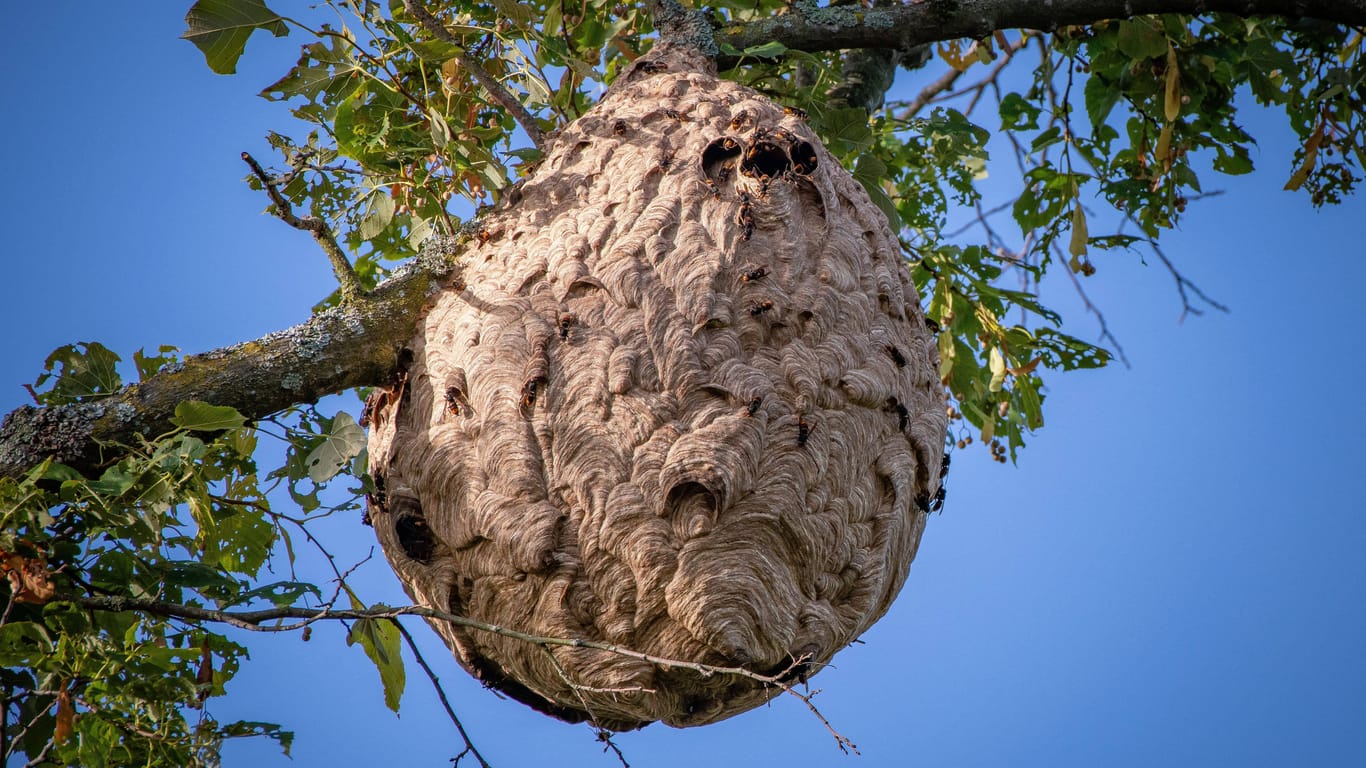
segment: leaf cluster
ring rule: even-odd
[[[102,445],[109,462],[93,477],[49,460],[19,479],[0,479],[0,565],[8,578],[0,589],[0,674],[9,754],[75,765],[214,765],[224,739],[251,736],[274,738],[288,754],[293,734],[273,723],[220,722],[209,713],[211,699],[221,696],[247,656],[247,648],[209,625],[142,613],[85,610],[78,603],[83,597],[125,597],[216,609],[324,603],[321,587],[293,575],[295,535],[314,541],[305,524],[322,514],[355,507],[355,497],[326,508],[317,493],[329,481],[363,463],[361,430],[346,412],[325,418],[311,408],[300,409],[286,431],[287,461],[265,478],[285,484],[304,510],[303,517],[273,512],[256,461],[259,439],[272,425],[251,425],[234,409],[190,400],[177,407],[171,432],[130,445]],[[87,401],[121,388],[117,355],[97,343],[66,346],[53,354],[34,391],[39,400],[52,405]],[[136,367],[144,377],[175,360],[165,347],[157,356],[135,355]],[[283,566],[289,578],[274,573]]]

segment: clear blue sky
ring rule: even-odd
[[[1166,270],[1129,253],[1101,254],[1089,285],[1134,366],[1053,378],[1048,393],[1047,422],[1014,468],[991,464],[977,448],[956,454],[944,513],[931,520],[905,590],[888,616],[814,681],[824,713],[862,748],[863,758],[846,758],[798,702],[785,700],[714,726],[679,731],[658,725],[617,739],[634,766],[753,765],[818,766],[1329,766],[1366,764],[1366,507],[1361,498],[1363,394],[1361,198],[1317,214],[1301,195],[1282,192],[1292,146],[1272,121],[1255,118],[1260,172],[1245,180],[1212,182],[1228,194],[1199,202],[1166,246],[1187,274],[1234,312],[1177,322],[1180,307]],[[185,1],[144,4],[22,4],[8,10],[3,92],[5,278],[0,288],[0,412],[20,405],[47,352],[64,343],[95,339],[124,354],[165,343],[200,352],[301,322],[333,278],[311,239],[260,213],[266,201],[242,183],[241,150],[269,156],[261,136],[283,122],[284,109],[253,96],[292,63],[300,40],[255,38],[236,77],[214,76],[180,35]],[[247,636],[255,659],[211,708],[216,717],[275,720],[299,731],[291,763],[266,743],[238,743],[225,750],[225,766],[448,765],[460,742],[413,664],[400,718],[385,710],[375,669],[335,631],[318,631],[307,645],[294,636]],[[461,672],[433,634],[412,624],[475,739],[495,765],[614,765],[584,726],[569,727],[484,691]],[[370,531],[350,516],[323,529],[343,560],[359,560],[373,546]],[[359,571],[361,594],[369,601],[404,601],[395,580],[378,558]],[[1056,297],[1079,335],[1093,337],[1094,328],[1064,291]],[[329,405],[357,411],[353,397]]]

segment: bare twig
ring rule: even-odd
[[[453,34],[417,0],[403,0],[404,9],[435,37],[458,48],[453,57],[461,68],[469,72],[486,91],[493,100],[510,113],[538,149],[545,149],[545,138],[535,119],[521,102],[477,62],[468,56],[461,41]]]
[[[567,685],[578,700],[580,705],[589,716],[588,724],[594,731],[596,739],[604,744],[603,752],[613,751],[624,768],[630,768],[621,749],[613,742],[611,732],[599,725],[598,719],[587,699],[584,695],[584,691],[590,689],[571,680],[548,646],[540,648],[546,655],[560,679]],[[551,700],[552,705],[558,703]]]
[[[482,768],[490,768],[489,764],[475,746],[459,718],[453,709],[438,678],[421,653],[411,635],[401,622],[396,619],[391,619],[392,624],[398,629],[412,654],[431,682],[443,707],[459,733],[465,745],[465,750],[454,760],[458,761],[464,754],[472,754]]]
[[[363,294],[359,279],[328,225],[323,219],[312,216],[300,217],[294,214],[292,206],[262,167],[249,153],[243,152],[241,156],[264,187],[274,206],[276,216],[294,228],[310,232],[330,261],[339,284],[342,302],[347,305]]]
[[[1192,304],[1188,291],[1209,306],[1221,312],[1229,313],[1230,309],[1225,305],[1213,299],[1204,293],[1196,284],[1186,277],[1178,270],[1156,242],[1150,240],[1148,243],[1153,252],[1164,264],[1175,281],[1178,293],[1182,301],[1183,309],[1177,322],[1182,322],[1189,313],[1198,316],[1203,314],[1204,310]]]
[[[1117,356],[1126,368],[1132,367],[1121,344],[1108,327],[1105,316],[1097,306],[1091,301],[1082,284],[1068,264],[1059,247],[1054,243],[1051,250],[1054,259],[1058,261],[1062,270],[1067,274],[1073,285],[1087,312],[1095,316],[1100,328],[1100,339],[1112,346]]]
[[[596,729],[596,739],[604,744],[603,752],[613,751],[623,767],[624,768],[630,768],[630,765],[625,758],[624,754],[618,745],[613,741],[611,732],[605,729],[600,728]]]
[[[946,100],[972,93],[972,99],[964,114],[970,114],[986,88],[997,83],[1001,73],[1017,53],[1027,45],[1031,35],[1028,32],[1021,34],[1020,38],[1002,47],[1000,61],[996,63],[988,74],[972,85],[955,92],[947,93],[965,72],[952,67],[941,76],[924,87],[896,116],[901,120],[908,120],[933,101]]]

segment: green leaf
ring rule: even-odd
[[[310,479],[317,483],[325,482],[335,476],[350,460],[356,456],[365,444],[365,432],[348,413],[341,411],[333,418],[329,430],[324,436],[324,441],[308,455],[305,461]]]
[[[1094,133],[1098,127],[1102,126],[1120,97],[1120,88],[1106,79],[1094,74],[1085,84],[1084,93],[1086,111]]]
[[[852,175],[862,185],[872,201],[886,216],[893,231],[898,230],[899,214],[895,204],[886,193],[882,185],[888,176],[888,168],[883,160],[872,154],[865,154],[860,157]]]
[[[53,351],[45,361],[45,372],[35,381],[34,388],[41,388],[50,379],[55,378],[51,390],[38,396],[45,406],[84,401],[109,395],[119,389],[123,383],[115,366],[122,358],[97,342],[80,342],[73,345],[66,345]]]
[[[1239,175],[1251,172],[1255,168],[1246,147],[1239,145],[1234,145],[1227,147],[1223,145],[1216,145],[1217,156],[1212,163],[1213,168],[1220,172],[1231,175]]]
[[[176,362],[178,347],[167,345],[160,345],[158,349],[158,355],[146,355],[143,349],[138,350],[133,354],[134,363],[141,381],[145,381],[163,368]]]
[[[219,727],[219,733],[225,738],[230,738],[263,736],[277,741],[286,757],[290,757],[290,751],[295,734],[291,731],[283,730],[278,724],[258,721],[238,721]]]
[[[873,136],[868,123],[868,113],[864,110],[855,106],[828,111],[819,121],[818,130],[827,145],[834,145],[831,151],[841,155],[853,150],[864,149],[872,144]]]
[[[393,198],[384,190],[378,190],[370,195],[366,211],[357,228],[357,234],[364,240],[369,240],[375,238],[387,228],[392,221],[396,207]]]
[[[774,40],[758,45],[748,47],[742,51],[742,55],[747,56],[763,58],[777,58],[787,52],[788,48],[780,42]]]
[[[228,406],[216,406],[199,400],[190,400],[178,404],[175,410],[175,414],[170,420],[172,424],[181,429],[192,431],[218,431],[238,428],[244,426],[246,419],[235,409]]]
[[[281,607],[292,605],[305,595],[310,594],[321,599],[321,591],[315,584],[293,581],[283,581],[262,586],[244,593],[235,597],[228,605],[244,604],[259,599],[268,600],[275,605]]]
[[[1037,152],[1047,147],[1062,141],[1063,137],[1060,126],[1055,125],[1050,127],[1035,137],[1031,144],[1031,152]]]
[[[421,60],[432,63],[441,64],[463,53],[463,48],[454,44],[438,40],[412,42],[408,46]]]
[[[181,37],[190,41],[203,52],[210,69],[219,74],[235,74],[237,61],[243,53],[247,40],[256,29],[264,29],[279,37],[286,36],[288,29],[281,16],[272,11],[260,0],[197,0],[186,15],[187,29]]]
[[[366,618],[357,620],[347,638],[348,645],[359,643],[379,672],[383,687],[386,706],[396,713],[405,685],[405,673],[400,650],[400,632],[390,619],[372,619]]]
[[[1005,95],[1001,100],[999,108],[1003,129],[1018,130],[1030,130],[1039,128],[1037,120],[1041,112],[1040,107],[1031,103],[1017,93],[1012,92]]]
[[[48,633],[40,623],[26,621],[12,621],[0,627],[0,666],[28,666],[35,660],[51,654],[52,641]]]
[[[1164,32],[1156,28],[1146,20],[1119,21],[1116,46],[1121,53],[1133,60],[1145,60],[1161,56],[1167,52],[1167,38]]]

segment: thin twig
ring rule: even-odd
[[[492,768],[475,746],[449,701],[439,679],[423,657],[411,635],[401,622],[396,619],[391,619],[392,624],[398,629],[416,660],[431,682],[443,707],[459,733],[465,745],[465,750],[455,759],[456,763],[464,754],[472,754],[483,768]]]
[[[611,732],[601,726],[596,715],[584,694],[584,688],[573,682],[556,658],[550,648],[542,646],[541,650],[545,653],[556,673],[576,697],[584,711],[588,713],[588,724],[594,731],[596,739],[604,744],[603,752],[613,751],[624,768],[631,768],[626,760],[622,751],[612,740]],[[559,703],[547,698],[552,705]]]
[[[462,69],[467,70],[487,92],[491,98],[510,113],[538,149],[544,150],[545,138],[534,118],[522,103],[495,78],[466,54],[462,42],[453,34],[417,0],[403,0],[404,9],[435,37],[458,48],[453,57]]]
[[[946,93],[966,71],[951,67],[948,71],[924,87],[897,115],[898,120],[908,120],[917,114],[932,101],[950,100],[970,93],[974,94],[969,106],[964,110],[965,114],[970,113],[984,90],[998,80],[1000,74],[1016,54],[1028,43],[1029,35],[1023,34],[1019,39],[1002,48],[1002,58],[985,77],[972,85],[953,93]]]
[[[1063,256],[1059,247],[1054,243],[1051,249],[1052,255],[1059,263],[1061,268],[1069,277],[1087,312],[1095,316],[1100,328],[1100,339],[1113,347],[1116,354],[1126,368],[1132,367],[1122,346],[1108,327],[1105,316],[1097,306],[1091,301],[1082,284]]]
[[[1188,314],[1203,315],[1203,310],[1193,305],[1190,300],[1187,290],[1211,307],[1227,314],[1231,310],[1225,305],[1209,297],[1193,282],[1176,269],[1172,262],[1157,243],[1150,240],[1148,243],[1153,252],[1164,264],[1173,278],[1183,305],[1183,310],[1177,322],[1183,322]]]
[[[241,156],[262,184],[275,207],[276,216],[294,228],[310,232],[331,262],[337,279],[343,303],[348,303],[360,297],[363,292],[360,281],[351,264],[338,244],[329,226],[323,219],[312,216],[298,217],[294,213],[291,205],[262,167],[248,152],[242,152]]]
[[[631,768],[624,755],[623,750],[613,741],[611,732],[605,729],[597,728],[595,734],[598,741],[604,744],[603,752],[610,750],[615,753],[623,768]]]

